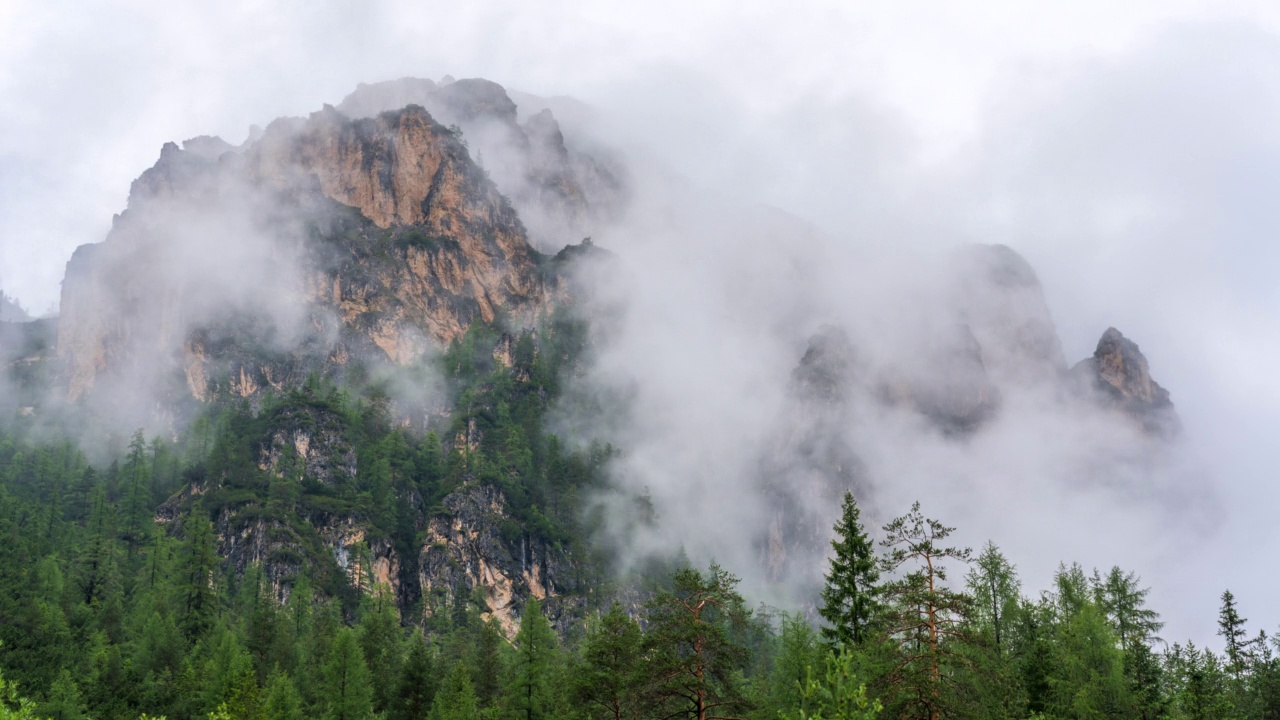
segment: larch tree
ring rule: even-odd
[[[1145,605],[1150,589],[1140,587],[1140,581],[1135,572],[1126,573],[1118,567],[1113,567],[1098,586],[1100,604],[1116,632],[1122,648],[1127,652],[1131,651],[1138,645],[1148,645],[1152,640],[1160,640],[1156,635],[1163,626],[1159,614]]]
[[[343,626],[337,632],[329,651],[329,656],[323,671],[326,720],[367,720],[372,714],[372,680],[354,631]]]
[[[1253,641],[1247,638],[1248,634],[1245,628],[1247,620],[1239,615],[1234,595],[1227,589],[1222,593],[1218,625],[1218,635],[1224,638],[1226,661],[1226,670],[1235,677],[1240,677],[1246,670],[1249,664]]]
[[[536,598],[529,598],[526,602],[522,614],[520,628],[514,640],[515,654],[510,681],[505,694],[508,716],[513,720],[542,720],[555,716],[555,703],[553,681],[556,669],[557,652],[555,634],[542,612],[541,605]]]
[[[973,617],[983,631],[989,634],[992,646],[997,656],[1003,656],[1007,648],[1009,635],[1013,624],[1012,617],[1016,614],[1021,597],[1020,582],[1014,567],[993,542],[988,541],[979,555],[974,559],[973,566],[966,577],[966,586],[973,599]]]

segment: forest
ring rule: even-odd
[[[0,718],[131,720],[146,718],[394,720],[676,719],[813,720],[881,718],[1258,720],[1280,718],[1280,641],[1248,626],[1230,592],[1223,592],[1218,623],[1222,651],[1160,638],[1162,624],[1137,573],[1116,567],[1102,572],[1064,563],[1048,592],[1025,594],[1016,570],[992,542],[976,551],[950,544],[952,530],[917,503],[882,528],[866,528],[855,496],[846,493],[822,593],[810,607],[783,611],[744,598],[733,569],[666,557],[620,579],[608,550],[592,542],[595,519],[585,498],[602,486],[612,448],[563,443],[545,417],[581,341],[581,328],[569,324],[506,339],[494,328],[476,327],[439,359],[455,394],[448,426],[425,432],[393,422],[386,397],[367,385],[358,392],[317,377],[290,392],[212,407],[174,437],[120,439],[108,461],[92,461],[75,443],[16,420],[0,427]],[[570,586],[581,602],[552,616],[549,598],[528,597],[515,628],[503,628],[479,593],[413,591],[413,551],[450,494],[481,486],[499,489],[509,505],[502,537],[578,558]],[[280,431],[301,426],[335,437],[335,456],[354,457],[352,469],[320,482],[287,450],[273,464],[263,463]],[[349,563],[338,563],[316,534],[322,519],[356,517],[369,528]],[[265,523],[280,539],[267,563],[229,561],[219,550],[252,523]],[[380,582],[361,555],[374,543],[407,550],[397,575]],[[506,341],[509,364],[489,349]]]

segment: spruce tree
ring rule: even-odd
[[[852,493],[845,492],[841,518],[834,527],[836,537],[831,544],[834,552],[821,597],[822,605],[818,612],[828,625],[821,629],[824,640],[831,646],[853,647],[865,641],[879,608],[877,583],[880,578],[872,542],[860,523],[860,510]]]

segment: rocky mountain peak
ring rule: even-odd
[[[1137,345],[1112,326],[1105,331],[1099,341],[1093,356],[1078,363],[1071,372],[1085,392],[1107,405],[1121,410],[1136,420],[1149,432],[1168,432],[1176,430],[1178,424],[1169,393],[1152,378],[1147,360]]]
[[[435,120],[423,106],[411,105],[372,117],[351,119],[330,105],[308,117],[274,120],[258,139],[236,149],[210,138],[188,141],[186,149],[167,143],[157,163],[134,182],[128,209],[119,216],[105,242],[73,255],[64,284],[58,346],[73,400],[92,389],[100,375],[131,367],[130,385],[159,386],[161,377],[184,376],[186,390],[203,401],[223,390],[242,395],[284,386],[311,371],[330,372],[353,360],[406,364],[461,335],[475,321],[491,322],[501,313],[519,323],[547,301],[533,251],[517,212],[470,155],[460,135]]]

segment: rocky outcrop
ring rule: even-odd
[[[756,542],[762,564],[771,582],[788,584],[802,591],[821,580],[821,569],[811,562],[822,557],[830,527],[828,507],[837,507],[843,491],[864,488],[861,465],[849,442],[855,371],[855,353],[847,333],[835,326],[824,326],[811,338],[804,355],[793,372],[780,442],[761,459],[761,485],[772,509],[767,528],[762,528]]]
[[[1168,392],[1151,377],[1147,360],[1137,345],[1115,328],[1108,328],[1101,337],[1093,356],[1082,361],[1072,368],[1071,375],[1081,393],[1090,400],[1123,413],[1151,434],[1165,436],[1177,433],[1181,427]]]
[[[529,113],[521,124],[517,106],[503,86],[483,79],[465,79],[439,84],[415,77],[361,85],[338,105],[338,110],[352,117],[370,117],[411,104],[421,105],[443,124],[458,127],[474,153],[504,195],[511,199],[536,244],[549,251],[591,235],[621,216],[627,201],[626,180],[622,165],[603,150],[567,138],[551,109],[543,107]]]
[[[410,363],[459,336],[475,321],[493,321],[500,315],[529,323],[547,302],[537,259],[516,212],[471,158],[461,139],[420,107],[412,106],[372,118],[352,120],[329,107],[305,119],[276,120],[258,139],[236,149],[209,137],[164,147],[159,161],[133,184],[129,208],[117,218],[105,243],[79,248],[69,263],[64,283],[58,349],[71,399],[83,398],[107,377],[135,387],[163,388],[161,404],[175,397],[251,396],[263,389],[288,387],[312,372],[339,374],[352,362]]]
[[[474,590],[482,591],[488,611],[485,615],[496,619],[509,639],[518,631],[520,609],[531,596],[542,602],[550,620],[556,625],[583,602],[580,597],[563,595],[575,591],[573,563],[565,551],[552,548],[513,525],[502,493],[493,487],[476,484],[457,491],[443,500],[444,513],[430,520],[418,562],[420,586],[429,613],[452,608],[459,595],[469,598]]]

